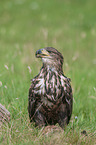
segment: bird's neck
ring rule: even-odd
[[[49,65],[51,64],[47,65],[49,64],[45,65],[47,64],[43,64],[43,69],[49,71],[55,72],[55,71],[63,73],[62,67],[58,65],[53,64]]]

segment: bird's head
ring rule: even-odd
[[[36,56],[37,58],[41,58],[43,62],[43,64],[47,66],[54,67],[57,69],[61,69],[62,70],[63,61],[63,57],[61,53],[59,51],[52,47],[45,47],[47,48],[40,49],[36,51]]]

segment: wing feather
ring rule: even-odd
[[[66,105],[68,112],[69,117],[71,117],[72,111],[73,98],[72,89],[70,83],[70,79],[68,78],[67,77],[65,82],[64,89],[64,96],[63,101],[66,102]]]
[[[34,113],[35,113],[36,103],[36,97],[34,93],[34,84],[32,84],[29,90],[29,94],[28,103],[28,110],[30,121],[32,121]]]

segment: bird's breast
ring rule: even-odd
[[[47,72],[40,73],[40,74],[36,81],[34,88],[34,93],[36,93],[42,97],[44,102],[45,102],[46,105],[47,100],[51,102],[53,101],[56,102],[62,95],[63,94],[64,96],[63,91],[65,88],[65,80],[66,78],[62,75],[60,75],[57,71],[53,71],[49,69],[50,70],[45,71]]]

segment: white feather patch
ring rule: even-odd
[[[35,89],[39,87],[41,88],[36,91],[34,89],[34,93],[42,94],[40,93],[44,94],[45,89],[44,78],[40,79],[38,79],[39,83],[38,82],[34,88],[35,88]]]
[[[64,78],[61,74],[60,78],[61,76],[61,83],[64,88]]]

